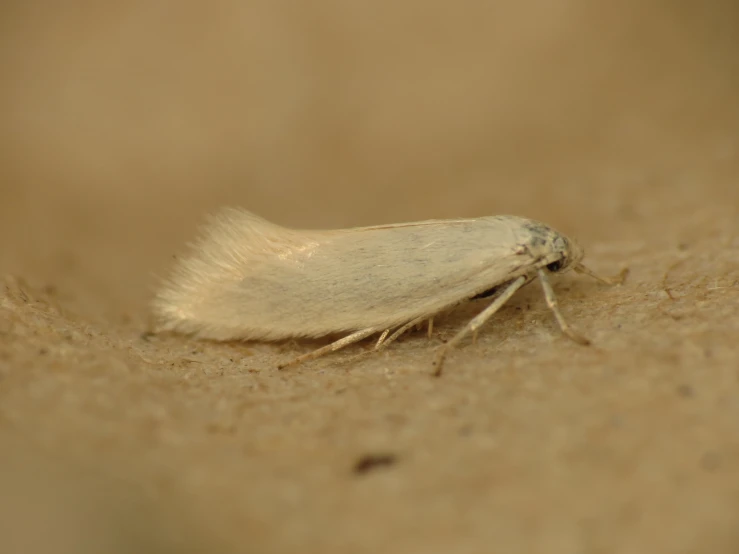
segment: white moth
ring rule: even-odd
[[[191,334],[199,338],[219,340],[276,340],[294,337],[314,338],[348,332],[343,338],[280,366],[285,367],[321,356],[375,334],[381,334],[374,348],[380,351],[412,327],[428,322],[430,336],[434,315],[474,298],[493,297],[490,304],[438,350],[434,362],[435,374],[439,376],[446,353],[472,331],[473,335],[519,288],[539,277],[547,303],[564,334],[582,345],[590,342],[570,328],[560,312],[547,275],[573,269],[610,284],[624,281],[625,269],[618,279],[602,279],[580,263],[584,251],[574,242],[542,223],[514,216],[497,216],[472,219],[438,220],[337,230],[294,230],[275,225],[245,210],[229,208],[212,218],[190,256],[181,261],[154,301],[154,310],[161,322],[161,329]]]

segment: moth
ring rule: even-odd
[[[256,340],[271,341],[292,338],[314,338],[345,333],[345,337],[279,366],[283,368],[310,360],[377,334],[376,352],[385,348],[410,329],[428,322],[430,336],[435,316],[469,300],[490,297],[490,304],[436,351],[433,375],[440,375],[447,353],[471,332],[476,337],[480,328],[523,286],[538,278],[548,305],[564,334],[579,344],[589,344],[588,340],[570,327],[560,311],[548,275],[573,270],[608,284],[623,283],[626,269],[616,278],[601,278],[582,264],[583,251],[578,244],[541,222],[514,216],[495,216],[470,219],[435,220],[335,230],[295,230],[273,224],[243,209],[227,208],[211,218],[189,256],[181,259],[154,299],[153,308],[163,330],[189,334],[199,338],[217,340]]]

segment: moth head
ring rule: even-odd
[[[557,233],[553,239],[551,247],[554,253],[559,256],[556,260],[546,265],[546,268],[552,272],[563,272],[567,271],[580,262],[584,254],[583,250],[578,243],[562,235]]]

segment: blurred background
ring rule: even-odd
[[[391,1],[255,1],[66,3],[11,0],[0,7],[0,270],[51,283],[87,318],[142,318],[157,274],[165,273],[173,254],[190,238],[206,213],[233,203],[288,226],[339,227],[422,219],[512,213],[542,219],[585,242],[634,239],[677,232],[701,204],[721,210],[737,204],[739,97],[739,4],[730,0],[701,2],[647,1],[536,0],[487,2]]]

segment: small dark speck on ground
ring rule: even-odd
[[[353,468],[353,473],[360,475],[368,473],[379,468],[391,466],[397,463],[397,457],[393,454],[365,454],[356,461]]]

